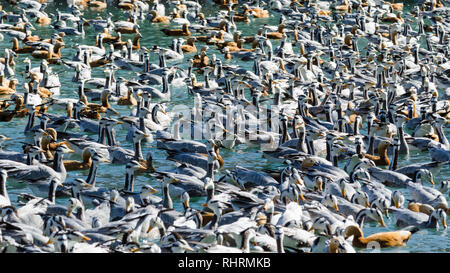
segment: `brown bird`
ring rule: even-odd
[[[89,148],[85,148],[82,153],[82,161],[72,160],[64,160],[63,162],[65,167],[67,171],[81,170],[85,170],[90,168],[92,164],[92,150]]]
[[[266,32],[265,35],[267,38],[272,39],[282,39],[283,35],[285,32],[284,30],[285,26],[284,24],[280,24],[279,23],[277,32]]]
[[[7,85],[3,85],[3,82],[2,85],[0,87],[0,95],[11,95],[15,93],[16,91],[16,85],[18,82],[18,80],[16,79],[11,79],[13,80],[6,81],[4,82],[8,84]]]
[[[382,248],[387,247],[391,247],[402,246],[406,245],[410,238],[412,234],[416,232],[419,229],[414,229],[411,231],[403,230],[388,232],[384,232],[373,234],[365,238],[362,231],[357,225],[348,226],[345,230],[345,238],[350,238],[348,237],[353,236],[352,245],[359,248],[365,248],[368,244],[372,242],[376,242]]]
[[[148,13],[152,16],[151,17],[150,22],[155,23],[170,23],[170,18],[166,16],[158,16],[158,15],[156,10],[153,10]]]
[[[382,140],[378,146],[378,152],[379,156],[377,156],[369,154],[364,154],[364,158],[365,157],[375,162],[376,165],[387,166],[390,164],[389,158],[388,158],[387,154],[387,150],[390,144],[392,143],[388,140]]]
[[[258,7],[254,7],[250,8],[247,4],[243,4],[242,6],[244,10],[244,15],[246,12],[251,14],[256,18],[268,18],[270,15],[268,11]]]
[[[127,91],[127,96],[120,97],[118,101],[117,100],[117,105],[137,105],[137,101],[133,94],[132,90],[130,87]]]
[[[12,40],[13,45],[12,48],[13,51],[18,54],[30,53],[34,51],[36,49],[32,46],[25,46],[21,48],[19,48],[19,42],[17,38],[15,36]]]
[[[186,45],[182,45],[181,48],[182,49],[184,53],[195,53],[197,52],[197,48],[195,44],[196,39],[195,37],[191,37],[187,39],[187,43]]]

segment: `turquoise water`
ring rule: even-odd
[[[422,230],[413,236],[407,246],[401,248],[383,249],[382,252],[443,252],[450,251],[449,235],[446,231]],[[222,149],[221,154],[225,162],[224,169],[234,169],[236,164],[256,170],[278,169],[280,165],[268,163],[257,149],[241,145],[236,147],[231,151]],[[98,186],[122,189],[125,177],[125,169],[124,165],[108,164],[102,164],[99,168],[97,182]],[[164,35],[160,30],[171,25],[168,24],[152,24],[148,22],[140,22],[142,36],[141,45],[150,48],[156,44],[163,47],[168,47],[172,42],[172,38]],[[21,151],[21,142],[25,142],[23,131],[27,122],[27,118],[16,119],[8,123],[0,123],[0,133],[11,137],[15,140],[4,142],[3,149]],[[52,65],[53,71],[59,73],[60,81],[63,84],[61,88],[61,97],[69,97],[76,98],[77,84],[70,82],[75,72],[62,66]],[[95,43],[96,32],[90,27],[85,27],[85,38],[70,36],[65,37],[66,48],[62,49],[63,58],[71,60],[76,51],[70,45],[81,43],[91,45]],[[157,170],[164,171],[175,167],[176,163],[166,160],[166,152],[156,149],[156,142],[142,144],[144,156],[149,150],[153,153],[154,165]],[[255,19],[250,23],[237,23],[238,29],[242,31],[243,35],[252,35],[257,29],[265,24],[274,25],[279,23],[279,16],[273,12],[272,17],[265,19]],[[187,93],[187,87],[172,88],[172,100],[166,104],[169,111],[175,105],[182,104],[193,105],[193,97]],[[92,11],[88,9],[83,11],[85,18],[105,17],[109,12],[114,14],[113,21],[125,19],[123,13],[113,8],[109,8],[104,11]],[[408,158],[402,157],[399,162],[399,167],[418,162],[429,162],[430,159],[428,153],[412,152]],[[15,201],[18,193],[31,193],[26,184],[18,183],[10,179],[7,186],[11,199]],[[386,219],[387,228],[366,224],[363,232],[368,235],[376,232],[396,230],[394,219]],[[141,175],[136,178],[135,188],[139,190],[142,185],[147,183],[160,190],[160,182],[149,175]],[[224,64],[238,64],[247,69],[251,69],[252,62],[241,63],[236,60],[223,60],[223,54],[210,45],[209,56],[214,52],[218,58],[222,59]],[[125,140],[126,132],[118,126],[116,130],[116,137],[123,147],[132,149],[132,145]],[[41,37],[49,38],[55,31],[47,26],[36,26],[37,31],[33,32]],[[434,179],[438,183],[450,176],[450,166],[446,165]],[[84,171],[69,172],[67,182],[77,178],[87,178],[88,170]],[[65,13],[66,4],[58,2],[48,6],[46,13],[54,13],[57,8]],[[16,59],[16,76],[20,74],[24,69],[23,61],[26,55],[21,54]],[[214,15],[213,3],[205,3],[202,10],[206,16]],[[130,110],[129,106],[119,106],[112,103],[113,107],[122,115],[128,115]],[[120,69],[116,74],[116,78],[120,76],[127,78],[137,77],[134,73]],[[191,198],[191,206],[199,209],[205,198]],[[104,77],[103,68],[93,68],[92,77]],[[0,53],[6,47],[12,47],[9,38],[5,38],[0,44]],[[193,54],[185,54],[185,60],[178,65],[183,68],[187,68],[187,61]],[[4,10],[18,12],[18,8],[3,3]],[[19,81],[18,92],[24,93],[23,78],[17,76]],[[38,66],[41,62],[31,57],[32,67]],[[132,39],[133,34],[124,34],[121,40]],[[57,203],[67,204],[67,198],[58,198]],[[74,155],[66,155],[64,159],[81,159]],[[174,204],[176,209],[181,209],[181,205],[176,198]],[[158,63],[156,56],[151,56],[151,61]],[[51,109],[50,113],[66,114]],[[406,2],[408,9],[415,2]],[[203,81],[203,76],[197,75],[198,81]],[[445,134],[449,136],[449,128],[445,128]],[[272,41],[274,48],[278,45],[277,41]],[[159,190],[157,195],[161,195],[163,191]],[[198,43],[196,47],[201,48],[202,45]],[[404,191],[406,198],[409,192]],[[171,9],[166,8],[166,14]],[[364,38],[360,43],[365,44]],[[300,51],[295,47],[295,52]],[[169,66],[174,62],[168,62]],[[342,166],[346,163],[340,162]]]

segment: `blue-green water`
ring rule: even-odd
[[[443,252],[450,251],[450,241],[447,231],[422,230],[413,235],[407,246],[401,248],[383,249],[382,252]],[[222,149],[221,154],[225,162],[224,169],[234,169],[236,164],[256,170],[271,169],[277,169],[281,165],[271,164],[262,157],[262,153],[257,148],[248,148],[243,144],[230,151]],[[143,36],[140,45],[150,48],[154,45],[168,47],[172,42],[172,37],[165,36],[159,29],[166,28],[171,24],[152,24],[146,21],[142,21],[140,31]],[[4,143],[4,149],[10,150],[21,151],[21,142],[25,142],[23,131],[26,124],[27,118],[15,119],[8,123],[0,123],[0,133],[15,139]],[[102,164],[99,169],[97,181],[98,186],[103,186],[113,188],[123,188],[125,166],[113,164]],[[64,39],[66,46],[62,51],[63,58],[71,60],[76,51],[70,45],[79,44],[94,45],[96,33],[92,27],[85,27],[85,38],[67,35]],[[71,81],[75,72],[58,65],[51,65],[53,72],[58,73],[62,84],[61,91],[61,97],[77,98],[77,85]],[[156,149],[156,143],[143,143],[143,154],[152,151],[156,169],[162,171],[174,168],[176,163],[166,160],[166,152]],[[261,19],[252,19],[252,23],[237,23],[238,29],[242,31],[243,35],[253,35],[257,29],[265,24],[276,25],[279,21],[279,15],[273,12],[271,18]],[[187,87],[172,88],[172,100],[166,104],[169,111],[174,105],[181,104],[193,106],[193,97],[187,93]],[[113,21],[125,19],[123,12],[113,8],[109,8],[104,11],[92,11],[88,9],[83,11],[85,18],[104,17],[110,12],[114,14]],[[412,151],[409,157],[400,157],[399,167],[414,163],[430,161],[428,153]],[[18,183],[10,179],[7,186],[11,199],[15,202],[18,193],[31,192],[24,183]],[[368,235],[376,232],[396,230],[395,219],[386,219],[387,228],[366,224],[363,232]],[[223,54],[210,45],[209,56],[213,53],[226,64],[238,64],[250,70],[253,62],[240,62],[234,59],[224,61]],[[136,178],[136,189],[147,183],[160,190],[160,183],[149,175],[141,175]],[[124,148],[132,149],[132,145],[125,140],[127,132],[116,127],[116,138]],[[34,26],[38,29],[33,32],[43,38],[49,38],[55,31],[47,26]],[[434,179],[438,183],[450,177],[450,166],[447,165],[441,169],[440,173]],[[57,2],[48,6],[46,13],[54,13],[57,8],[65,13],[66,3]],[[68,172],[67,182],[77,178],[86,178],[89,173],[85,171]],[[16,75],[20,75],[24,68],[23,59],[30,55],[19,55],[16,59]],[[215,11],[212,2],[202,3],[205,16],[214,15]],[[113,103],[113,107],[122,115],[128,115],[130,110],[129,106],[120,106]],[[116,72],[116,78],[120,76],[130,79],[137,76],[132,72],[121,70]],[[191,206],[199,209],[205,198],[191,198]],[[103,68],[93,68],[92,77],[104,77]],[[0,53],[6,47],[10,48],[12,44],[6,37],[0,44]],[[187,68],[187,61],[193,54],[185,54],[185,60],[177,65],[183,68]],[[20,83],[17,88],[19,93],[24,93],[23,78],[17,76]],[[18,8],[3,3],[4,10],[18,12]],[[38,66],[41,62],[31,57],[32,67]],[[121,40],[132,39],[132,34],[124,34]],[[174,199],[175,208],[181,210],[181,203]],[[67,155],[64,159],[81,159],[74,155]],[[67,204],[67,199],[59,198],[57,202],[63,204]],[[414,2],[407,2],[406,9],[410,9]],[[156,56],[151,56],[151,61],[158,63]],[[49,109],[50,113],[66,114]],[[449,137],[449,128],[445,128],[445,134]],[[408,191],[404,189],[404,194],[408,198]],[[279,42],[273,41],[274,49]],[[367,43],[362,39],[361,44]],[[198,49],[203,45],[197,44]],[[199,74],[198,79],[203,80]],[[300,51],[295,47],[295,52]],[[161,190],[156,195],[162,194]],[[166,8],[166,14],[170,10]],[[346,163],[340,162],[342,166]]]

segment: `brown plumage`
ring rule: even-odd
[[[106,3],[103,1],[89,1],[88,3],[88,7],[95,9],[103,9],[107,8],[107,3]]]
[[[39,18],[38,16],[35,22],[40,25],[49,25],[51,23],[51,19],[47,16],[40,16]]]
[[[279,24],[277,32],[268,32],[266,33],[266,37],[270,39],[282,39],[283,35],[286,32],[284,31],[285,25],[283,24]]]
[[[117,105],[137,105],[137,101],[135,97],[133,95],[131,87],[127,92],[127,96],[120,97],[118,101],[117,100]]]
[[[419,212],[424,213],[428,215],[432,215],[431,214],[434,210],[434,209],[431,205],[419,203],[412,201],[408,204],[408,209],[415,212]]]
[[[40,59],[45,59],[50,63],[56,63],[61,57],[61,48],[64,48],[64,44],[57,42],[56,43],[53,48],[53,50],[37,50],[33,51],[31,55],[35,58]]]
[[[358,226],[348,226],[345,231],[345,237],[347,238],[353,236],[352,246],[360,248],[365,248],[369,243],[374,242],[378,243],[380,247],[384,248],[385,247],[391,247],[402,246],[406,245],[410,238],[412,234],[412,232],[404,230],[388,232],[384,232],[373,234],[365,238],[362,231]]]
[[[268,18],[270,15],[268,11],[258,7],[256,7],[248,8],[250,7],[246,4],[243,5],[244,13],[244,14],[247,13],[251,14],[256,18]]]
[[[195,44],[196,39],[195,37],[191,37],[187,39],[187,43],[186,45],[182,45],[181,48],[182,49],[184,53],[195,53],[197,52],[197,48]]]
[[[0,88],[0,95],[11,95],[15,93],[16,91],[16,85],[18,82],[18,80],[14,79],[13,79],[8,82],[4,82],[8,84],[6,85],[1,85]]]
[[[190,29],[189,31],[189,27],[187,24],[183,24],[182,29],[161,29],[162,33],[163,31],[165,35],[172,36],[190,36],[191,34]]]
[[[35,49],[34,47],[30,46],[25,46],[21,48],[19,48],[19,42],[17,38],[15,36],[12,41],[13,45],[12,48],[13,52],[17,53],[18,54],[30,53],[34,51]]]
[[[79,95],[79,100],[83,102],[87,107],[79,114],[84,115],[85,115],[92,111],[93,113],[90,113],[90,115],[94,115],[94,113],[104,113],[107,111],[107,108],[111,108],[111,106],[109,103],[109,92],[106,90],[101,93],[101,104],[91,103],[88,102],[87,98],[84,93],[85,92],[81,92]],[[95,118],[99,116],[95,114]]]
[[[119,27],[114,30],[117,32],[119,32],[123,34],[128,34],[139,33],[139,30],[137,25],[134,25],[132,28],[128,27]]]
[[[364,157],[374,161],[377,166],[379,165],[384,166],[388,166],[390,163],[389,159],[387,155],[387,150],[391,142],[387,140],[383,140],[378,146],[378,152],[379,156],[377,156],[369,154],[364,154]]]
[[[63,162],[65,167],[67,171],[84,170],[88,169],[91,167],[92,163],[92,154],[89,148],[85,148],[83,151],[82,156],[82,161],[72,160],[64,160]]]
[[[153,10],[148,13],[151,15],[152,15],[152,20],[151,18],[150,22],[155,23],[170,23],[170,18],[166,16],[158,16],[157,12],[154,10]]]

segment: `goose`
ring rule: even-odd
[[[66,171],[63,164],[63,154],[74,152],[65,145],[60,145],[56,151],[55,155],[53,168],[48,167],[42,164],[33,165],[29,165],[21,163],[11,161],[7,160],[0,160],[0,167],[8,171],[8,175],[18,180],[27,181],[34,192],[38,195],[43,195],[47,194],[48,183],[52,178],[56,178],[61,181],[65,181],[66,175]]]
[[[361,228],[364,224],[364,220],[374,221],[378,222],[382,227],[386,227],[386,225],[383,218],[382,213],[379,209],[373,208],[365,208],[360,211],[356,216],[356,221]]]
[[[338,237],[332,237],[330,240],[328,237],[322,236],[318,236],[313,242],[312,246],[311,247],[311,252],[314,253],[354,253],[356,252],[353,248],[345,239]]]
[[[409,183],[408,183],[407,187],[409,191],[411,199],[418,202],[433,205],[431,206],[435,207],[440,204],[445,205],[443,206],[448,206],[447,201],[445,197],[441,192],[436,189],[421,185],[421,184],[411,182]]]
[[[396,219],[396,225],[400,227],[413,226],[420,228],[429,228],[438,229],[440,224],[445,230],[447,226],[446,221],[446,213],[442,209],[438,209],[432,212],[429,216],[426,214],[412,211],[408,209],[396,208],[391,208],[390,211]]]

